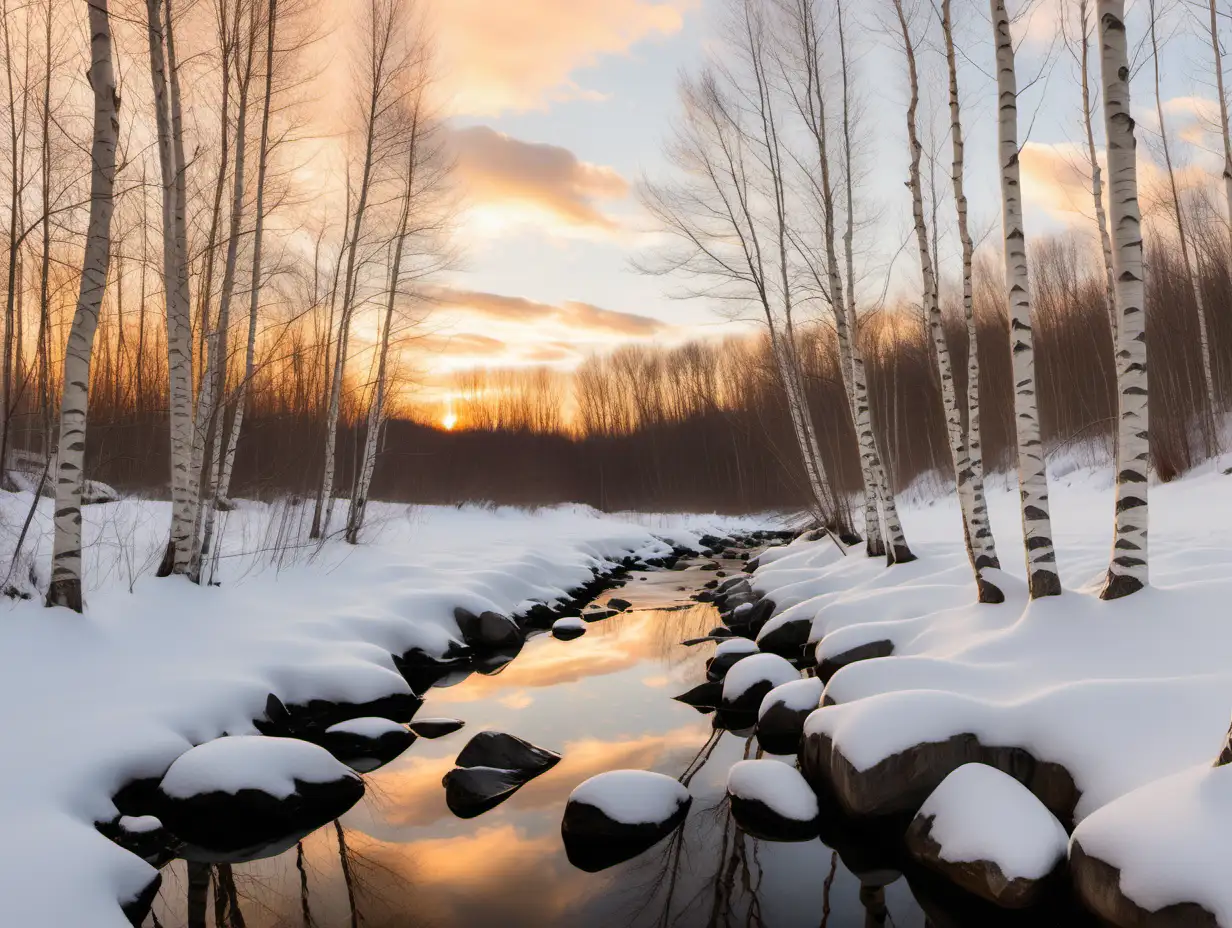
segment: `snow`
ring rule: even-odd
[[[579,617],[566,617],[556,620],[553,624],[553,629],[566,630],[580,630],[585,631],[587,626],[583,619]]]
[[[771,706],[781,703],[787,709],[793,711],[806,711],[818,708],[823,690],[822,681],[814,676],[790,681],[775,687],[764,697],[758,712],[758,719],[762,717]]]
[[[358,548],[341,542],[279,549],[279,537],[306,538],[312,507],[244,501],[236,511],[219,516],[219,586],[196,587],[181,578],[154,578],[165,543],[171,505],[158,501],[126,499],[83,509],[86,613],[44,609],[36,588],[30,601],[0,600],[0,698],[5,706],[4,740],[39,762],[5,764],[0,771],[0,821],[12,846],[23,848],[0,869],[0,889],[9,923],[123,928],[128,924],[115,902],[132,900],[156,874],[152,867],[100,834],[93,823],[115,820],[114,791],[137,777],[160,777],[184,751],[225,734],[251,735],[271,692],[290,705],[318,698],[359,702],[409,690],[390,657],[416,647],[439,656],[457,636],[455,606],[513,614],[521,603],[553,602],[625,556],[650,557],[669,554],[673,543],[696,545],[701,535],[770,527],[766,518],[643,516],[640,523],[575,505],[524,511],[486,507],[424,507],[371,503],[363,542]],[[21,588],[32,565],[45,585],[51,545],[51,500],[41,500],[13,581]],[[28,493],[0,493],[0,562],[7,562],[33,496]]]
[[[1067,853],[1068,836],[1063,826],[1026,787],[1007,774],[990,766],[972,763],[960,767],[951,773],[926,800],[919,812],[920,817],[934,816],[930,834],[940,847],[939,858],[955,863],[985,861],[994,862],[1007,878],[1040,879],[1049,874]]]
[[[754,641],[741,637],[733,637],[720,642],[715,650],[715,656],[744,654],[749,656],[756,653],[760,650]]]
[[[1209,769],[1226,731],[1232,702],[1232,623],[1226,621],[1232,586],[1232,476],[1222,474],[1229,460],[1208,462],[1183,478],[1151,489],[1151,588],[1120,601],[1098,599],[1111,548],[1114,498],[1110,467],[1095,470],[1062,461],[1051,476],[1053,534],[1065,595],[1029,602],[1016,488],[995,480],[989,491],[990,516],[1003,567],[996,578],[1007,594],[1004,605],[978,605],[962,541],[960,516],[953,495],[901,508],[906,535],[919,560],[887,569],[880,560],[838,556],[830,542],[798,542],[764,554],[750,583],[778,604],[777,618],[790,614],[810,618],[819,661],[874,641],[892,642],[892,656],[856,662],[838,669],[823,691],[828,704],[811,713],[805,734],[825,734],[858,772],[919,743],[971,732],[986,746],[1023,747],[1039,760],[1063,765],[1081,793],[1074,815],[1088,852],[1126,870],[1124,890],[1145,909],[1190,898],[1220,913],[1221,923],[1232,924],[1232,891],[1202,862],[1232,853],[1220,830],[1232,833],[1232,797],[1224,804],[1225,775]],[[1148,818],[1141,807],[1170,796],[1167,814]]]
[[[662,823],[670,819],[689,798],[689,791],[676,780],[664,774],[643,770],[615,770],[598,774],[586,780],[574,789],[569,798],[569,802],[579,802],[596,807],[610,819],[623,824]]]
[[[727,781],[727,793],[738,798],[760,802],[779,815],[794,821],[810,822],[820,814],[817,796],[804,778],[795,767],[776,759],[740,760],[730,768]]]
[[[333,734],[348,734],[374,740],[393,732],[405,732],[407,726],[387,719],[372,717],[367,717],[349,720],[334,724],[326,729],[326,733]]]
[[[349,768],[339,762],[325,748],[297,739],[250,735],[219,738],[187,751],[171,765],[160,784],[161,791],[171,798],[181,799],[212,792],[234,794],[246,789],[257,790],[283,800],[296,792],[296,779],[308,783],[328,783],[353,775]]]
[[[799,678],[799,672],[785,659],[775,654],[757,653],[737,662],[727,674],[723,682],[722,698],[725,703],[733,702],[758,683],[769,682],[772,688]]]
[[[1214,914],[1221,925],[1232,924],[1232,887],[1227,878],[1227,862],[1232,856],[1232,767],[1195,766],[1141,787],[1095,811],[1076,828],[1073,838],[1087,854],[1120,868],[1120,890],[1150,912],[1178,902],[1195,902]]]
[[[146,834],[162,829],[162,823],[157,817],[149,815],[141,816],[121,816],[117,822],[121,830],[130,834]]]

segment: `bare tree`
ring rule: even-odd
[[[109,269],[117,142],[119,134],[119,103],[112,60],[112,44],[108,0],[89,0],[91,67],[88,75],[94,98],[90,216],[78,301],[64,361],[63,390],[57,469],[52,575],[46,601],[48,606],[64,606],[79,612],[83,609],[81,504],[84,476],[84,452],[91,355]]]
[[[1229,127],[1229,117],[1224,83],[1223,58],[1219,37],[1216,0],[1209,0],[1210,23],[1209,32],[1212,47],[1214,71],[1216,80],[1217,101],[1219,109],[1224,157],[1223,177],[1230,240],[1232,240],[1232,134]]]
[[[1114,543],[1107,579],[1100,598],[1118,599],[1142,589],[1149,581],[1148,548],[1148,472],[1150,460],[1148,405],[1148,384],[1141,218],[1138,201],[1134,120],[1131,114],[1127,38],[1124,20],[1124,0],[1098,0],[1101,53],[1101,69],[1111,213],[1118,320],[1117,337],[1117,384],[1119,415],[1116,442],[1118,468]]]

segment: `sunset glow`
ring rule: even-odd
[[[457,425],[458,419],[457,415],[451,410],[442,417],[441,424],[446,431],[452,431],[455,427]]]

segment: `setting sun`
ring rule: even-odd
[[[442,427],[447,431],[452,431],[458,422],[458,416],[452,411],[448,411],[443,417],[441,421]]]

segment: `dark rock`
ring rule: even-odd
[[[1119,928],[1218,928],[1219,923],[1215,915],[1198,904],[1190,902],[1174,903],[1153,911],[1143,909],[1120,890],[1120,869],[1084,852],[1079,841],[1074,841],[1070,847],[1069,870],[1076,893],[1084,904],[1102,919]]]
[[[720,682],[706,682],[698,685],[684,693],[677,695],[674,699],[691,706],[704,714],[717,708],[721,700],[722,686]]]
[[[516,622],[508,617],[493,611],[486,611],[477,616],[468,610],[458,606],[454,611],[454,617],[464,640],[472,648],[484,650],[509,649],[519,646],[523,635]]]
[[[718,586],[718,579],[713,579],[706,582],[703,588],[708,590],[712,590]]]
[[[599,872],[642,854],[678,828],[687,817],[692,798],[686,792],[676,804],[675,812],[666,820],[655,822],[627,823],[615,820],[595,805],[570,797],[565,809],[561,829],[568,859],[577,868],[587,872]],[[628,771],[612,771],[609,773],[624,773]]]
[[[731,808],[733,817],[740,828],[753,837],[764,840],[779,842],[800,842],[812,840],[818,836],[819,828],[816,820],[801,822],[781,816],[762,801],[731,797]]]
[[[962,888],[1001,907],[1013,909],[1025,908],[1038,902],[1047,891],[1056,871],[1043,879],[1007,878],[997,863],[986,860],[957,862],[943,859],[941,846],[931,835],[935,815],[918,815],[907,829],[905,840],[908,849],[917,860]]]
[[[714,595],[708,591],[704,590],[694,594],[693,598],[696,602],[703,603],[709,603],[714,601]]]
[[[820,835],[820,810],[817,798],[807,783],[794,767],[775,760],[743,760],[733,765],[729,771],[726,788],[733,816],[742,830],[757,838],[772,841],[796,842],[812,840]]]
[[[403,727],[386,728],[381,730],[372,725],[376,734],[364,732],[362,724],[353,731],[345,723],[312,736],[308,739],[328,750],[334,757],[361,773],[368,773],[388,763],[399,756],[413,744],[417,735]],[[360,719],[353,721],[363,723],[370,720]]]
[[[631,603],[625,599],[617,598],[613,598],[608,600],[607,606],[611,609],[622,612],[631,608]]]
[[[254,720],[254,726],[262,735],[300,737],[320,732],[339,723],[360,718],[375,717],[402,723],[409,722],[422,704],[422,698],[412,692],[391,694],[363,703],[338,702],[327,700],[311,700],[304,704],[284,704],[273,693],[268,697],[264,718]]]
[[[556,765],[562,757],[558,754],[503,732],[484,731],[475,735],[457,757],[456,764],[460,767],[490,767],[527,773],[540,773]]]
[[[758,636],[758,645],[761,650],[793,659],[801,655],[811,634],[813,622],[810,616],[798,616],[786,621],[781,621],[773,628],[765,631]]]
[[[437,739],[460,730],[465,724],[462,720],[447,718],[418,719],[411,723],[409,727],[412,732],[420,737],[431,740]]]
[[[96,828],[103,835],[156,868],[160,868],[178,855],[180,842],[172,835],[155,816],[118,816],[113,821],[97,823]]]
[[[818,664],[818,676],[827,682],[838,670],[847,665],[859,661],[891,656],[894,651],[894,645],[892,641],[883,639],[863,644],[849,649],[838,654],[824,657]]]
[[[772,689],[785,683],[800,679],[799,671],[783,658],[776,655],[759,653],[750,656],[742,663],[737,673],[729,673],[724,680],[721,708],[735,712],[757,712],[763,699]]]
[[[452,769],[443,778],[447,806],[455,816],[465,819],[473,818],[494,808],[508,798],[533,777],[521,771],[480,766]]]
[[[718,571],[721,569],[721,565],[716,562],[712,561],[700,566],[700,570],[708,572]]]
[[[780,701],[774,701],[762,711],[757,723],[757,735],[759,744],[769,753],[780,754],[795,754],[799,748],[805,722],[816,706],[804,709],[794,709]],[[773,699],[772,693],[767,698]]]
[[[586,631],[586,626],[578,619],[573,618],[559,620],[552,626],[552,635],[556,638],[562,640],[572,640],[581,637]]]
[[[712,534],[705,534],[699,538],[699,544],[704,547],[713,549],[717,549],[724,546],[724,540]]]
[[[1007,773],[1025,786],[1070,830],[1073,825],[1075,808],[1080,794],[1070,773],[1059,764],[1038,760],[1024,748],[982,745],[976,735],[969,733],[958,734],[944,741],[921,743],[888,757],[864,770],[858,770],[836,749],[828,736],[818,733],[803,737],[800,752],[801,771],[818,792],[831,791],[842,809],[850,816],[865,817],[913,814],[950,773],[967,763],[982,763]]]
[[[432,687],[451,684],[441,682],[467,664],[473,655],[472,648],[457,640],[450,643],[443,656],[430,655],[418,648],[414,648],[402,655],[393,655],[393,663],[415,693],[422,694]]]
[[[737,638],[732,636],[730,645],[726,643],[720,645],[716,652],[707,662],[706,666],[708,679],[715,681],[723,680],[732,667],[740,661],[759,652],[756,644],[744,638]]]
[[[596,610],[584,611],[580,617],[588,623],[599,621],[610,618],[618,614],[617,610],[611,609],[594,609]]]
[[[499,673],[519,655],[521,647],[520,643],[516,648],[510,649],[495,650],[481,655],[474,660],[471,665],[477,673],[487,676],[493,676]]]
[[[729,575],[725,571],[720,569],[716,573],[716,577],[723,578],[727,577]]]
[[[708,635],[713,638],[724,638],[731,637],[735,634],[731,629],[725,626],[717,626],[709,631]]]

